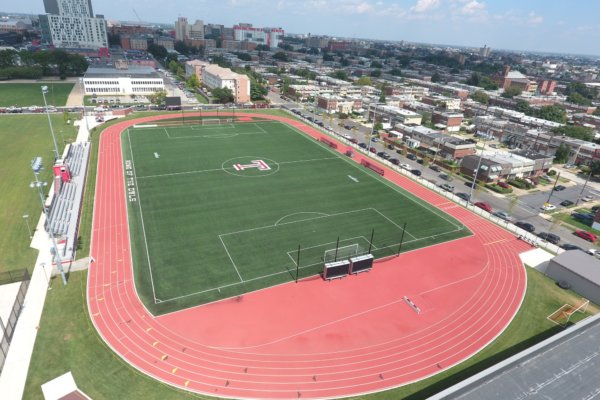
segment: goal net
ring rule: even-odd
[[[202,125],[220,125],[221,123],[221,119],[216,118],[214,119],[202,119]]]
[[[352,244],[336,248],[325,250],[324,254],[323,259],[325,263],[333,262],[341,260],[346,260],[356,256],[365,254],[366,250],[361,246],[357,243]]]

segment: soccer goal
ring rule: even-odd
[[[352,244],[348,245],[331,249],[325,250],[323,260],[326,263],[335,262],[341,260],[346,260],[356,256],[365,254],[366,250],[361,246],[357,242]]]
[[[569,323],[572,315],[576,312],[585,313],[589,304],[589,299],[582,298],[576,305],[565,304],[547,317],[548,320],[562,327],[566,327]]]
[[[221,119],[217,118],[208,118],[206,119],[202,119],[202,125],[221,125],[222,122]]]

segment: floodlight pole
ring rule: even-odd
[[[299,244],[298,248],[297,259],[296,266],[297,264],[296,272],[295,283],[298,283],[299,270],[300,260],[300,255],[301,245]]]
[[[45,206],[44,197],[42,187],[44,183],[39,181],[38,176],[39,172],[41,169],[41,159],[39,157],[40,163],[32,162],[32,168],[35,180],[29,186],[33,188],[36,187],[39,189],[39,193],[43,212],[46,218],[46,221],[49,221],[49,216]],[[62,261],[51,226],[47,230],[50,237],[54,251],[54,257],[64,285],[66,285],[67,281],[62,264]]]
[[[403,228],[400,242],[398,251],[397,256],[399,256],[401,252],[403,241],[407,223],[405,222],[403,226]]]
[[[47,103],[45,94],[49,91],[47,86],[42,86],[41,89],[45,106],[45,108],[52,137],[54,145],[55,155],[55,160],[59,159],[59,152],[54,132]]]
[[[337,256],[339,244],[339,236],[338,236],[336,244],[335,254],[334,258],[334,262],[338,261],[337,260]]]
[[[371,238],[369,242],[369,249],[367,254],[371,254],[372,245],[374,236],[374,228],[372,228],[372,231]]]
[[[553,193],[557,185],[558,181],[560,177],[560,171],[557,175],[555,182],[550,192],[548,197],[547,202],[549,204]]]
[[[577,206],[582,197],[586,187],[592,175],[592,170],[590,167],[590,172],[587,177],[585,182],[579,195],[575,203]]]

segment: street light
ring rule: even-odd
[[[50,115],[45,95],[48,93],[48,87],[46,86],[41,86],[42,93],[44,101],[47,116],[54,145],[55,155],[55,159],[59,159],[59,152],[51,121]]]
[[[34,159],[32,161],[31,165],[34,176],[34,181],[30,183],[30,188],[38,188],[43,212],[46,218],[46,221],[49,221],[49,216],[45,206],[43,190],[42,188],[48,184],[45,182],[40,182],[38,179],[38,175],[42,168],[42,158],[38,156]],[[62,260],[56,242],[52,228],[51,227],[47,229],[47,231],[50,237],[52,244],[52,252],[54,257],[64,285],[68,284],[66,278],[62,264]]]
[[[45,276],[47,283],[47,290],[52,290],[52,288],[50,285],[51,281],[50,278],[47,273],[45,269],[46,264],[45,263],[41,263],[40,266],[41,266]]]
[[[22,217],[25,221],[26,225],[28,229],[29,234],[29,238],[32,239],[32,233],[28,220],[29,216],[28,214],[24,214]]]

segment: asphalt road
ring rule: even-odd
[[[547,185],[541,191],[521,196],[515,204],[511,204],[510,199],[484,190],[473,190],[472,201],[475,202],[479,201],[488,202],[494,211],[504,211],[510,214],[515,221],[527,221],[536,227],[535,233],[546,232],[551,232],[561,237],[561,243],[569,243],[580,247],[585,250],[592,248],[594,245],[574,235],[571,230],[547,220],[540,216],[542,212],[541,207],[547,200],[553,185]],[[355,128],[349,130],[339,126],[339,121],[335,119],[331,122],[327,116],[313,114],[310,109],[306,110],[300,105],[282,99],[279,104],[284,104],[287,108],[300,110],[303,115],[312,117],[315,123],[322,122],[324,128],[329,128],[335,133],[341,135],[349,135],[357,139],[359,143],[366,141],[372,130],[351,120],[342,120],[343,125],[347,125]],[[383,151],[389,154],[393,158],[397,158],[401,163],[410,165],[410,169],[418,169],[423,173],[421,177],[437,184],[449,183],[440,177],[441,173],[436,172],[422,165],[399,154],[394,150],[387,149],[382,141],[369,143],[368,147],[375,147],[377,152]],[[550,202],[558,207],[557,212],[565,208],[558,204],[564,200],[576,201],[583,188],[583,184],[568,187],[562,191],[553,191]],[[450,183],[455,187],[454,193],[471,193],[470,183],[455,175]],[[596,199],[600,199],[600,193],[590,187],[586,187],[582,196],[590,195]],[[579,206],[589,206],[589,203],[579,202]]]

